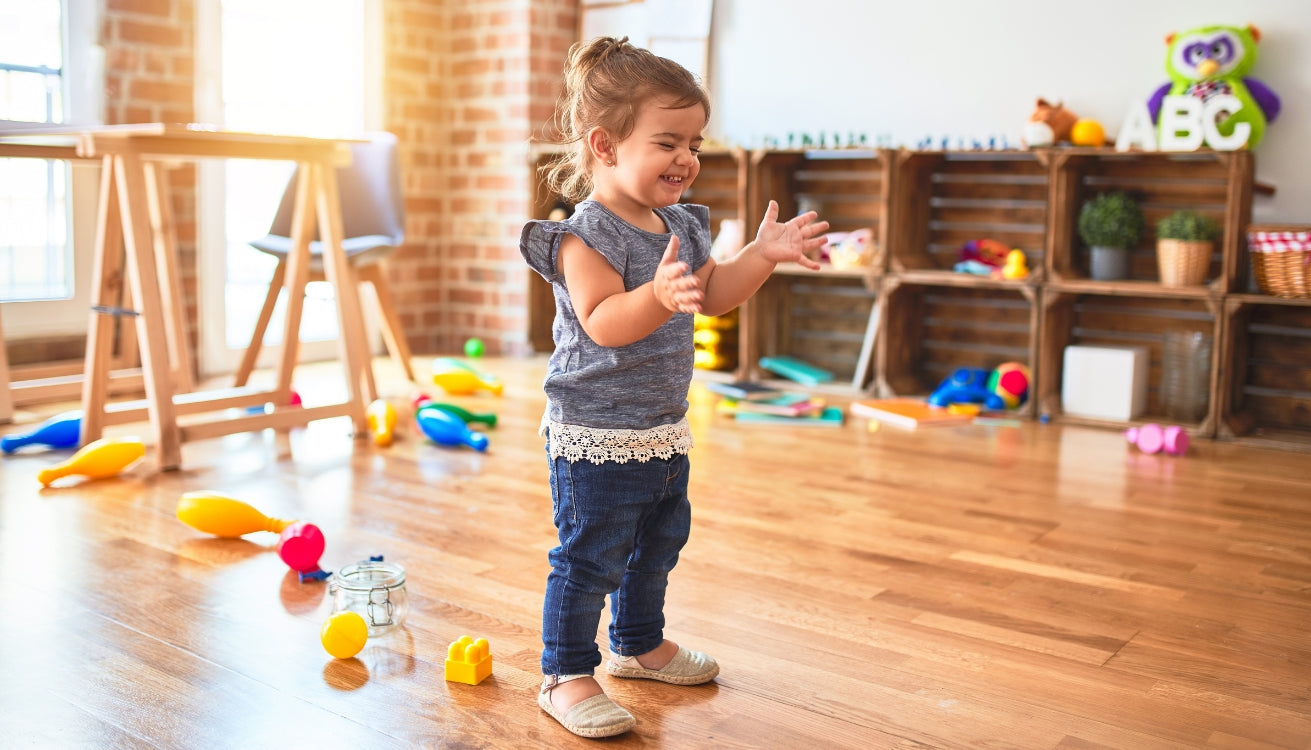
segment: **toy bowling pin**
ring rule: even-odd
[[[416,422],[425,435],[436,443],[449,446],[467,445],[480,452],[486,451],[488,444],[488,437],[481,433],[472,431],[459,418],[440,409],[420,409],[416,416]]]
[[[438,409],[457,417],[466,424],[475,423],[485,424],[487,427],[494,428],[497,422],[497,415],[493,413],[473,413],[457,405],[432,401],[428,400],[419,404],[416,411],[427,409]]]
[[[394,430],[397,417],[395,409],[386,399],[375,399],[367,408],[366,415],[370,431],[377,446],[390,446],[394,436]]]
[[[1126,439],[1145,453],[1152,454],[1162,451],[1170,455],[1185,455],[1189,446],[1189,438],[1186,432],[1179,426],[1170,426],[1164,427],[1154,423],[1148,423],[1138,427],[1131,428],[1125,431]]]
[[[239,500],[209,492],[198,491],[183,494],[179,500],[176,515],[179,520],[200,531],[224,538],[234,538],[257,531],[280,533],[296,521],[267,517],[249,504]]]
[[[310,573],[319,569],[319,560],[325,550],[325,539],[320,529],[315,525],[305,522],[294,522],[281,531],[278,547],[279,557],[292,569],[299,573]]]
[[[480,389],[488,390],[497,395],[501,395],[504,385],[497,379],[483,374],[456,360],[443,357],[435,360],[433,364],[432,375],[433,382],[451,395],[469,395]]]
[[[51,417],[32,430],[26,433],[6,436],[0,439],[0,451],[10,454],[27,445],[41,444],[54,449],[75,448],[79,443],[82,412],[78,411],[69,411]]]
[[[61,477],[72,475],[80,475],[92,479],[104,478],[116,475],[143,456],[145,452],[145,445],[139,438],[129,437],[127,438],[106,438],[95,441],[83,447],[65,462],[40,471],[37,477],[43,486],[47,486]]]

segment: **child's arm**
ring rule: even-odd
[[[672,236],[653,280],[630,291],[625,291],[622,277],[604,258],[575,235],[567,234],[561,240],[557,261],[576,314],[583,328],[596,344],[609,347],[623,346],[641,340],[669,320],[673,312],[695,312],[699,310],[702,295],[697,278],[687,273],[688,266],[678,260],[679,238]]]
[[[708,316],[721,315],[737,307],[749,298],[765,281],[779,262],[796,262],[812,270],[819,270],[819,264],[806,256],[807,252],[820,248],[826,243],[823,235],[830,225],[825,221],[817,221],[816,212],[808,212],[783,223],[777,221],[779,208],[777,203],[771,199],[755,239],[744,247],[738,254],[722,263],[709,262],[697,273],[705,292],[699,311]]]

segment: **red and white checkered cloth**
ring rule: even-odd
[[[1311,231],[1257,231],[1250,232],[1248,237],[1250,249],[1254,252],[1270,252],[1311,251]]]

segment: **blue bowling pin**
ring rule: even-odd
[[[464,422],[454,415],[439,409],[421,409],[416,415],[416,422],[424,434],[430,439],[439,444],[450,446],[466,445],[480,452],[486,451],[488,444],[487,435],[470,430]]]
[[[82,411],[70,411],[53,416],[31,431],[26,433],[6,436],[0,439],[0,451],[10,454],[27,445],[42,444],[54,449],[74,448],[79,445]]]

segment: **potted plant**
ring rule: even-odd
[[[1211,217],[1188,210],[1178,210],[1157,222],[1157,257],[1161,284],[1165,286],[1179,286],[1200,285],[1205,282],[1211,263],[1215,240],[1220,237],[1220,227]]]
[[[1130,250],[1138,245],[1144,226],[1144,220],[1140,208],[1132,198],[1123,192],[1112,192],[1098,195],[1095,199],[1085,202],[1081,208],[1078,220],[1078,230],[1081,238],[1091,250],[1090,277],[1100,280],[1113,280],[1127,278],[1129,265],[1128,258]]]

